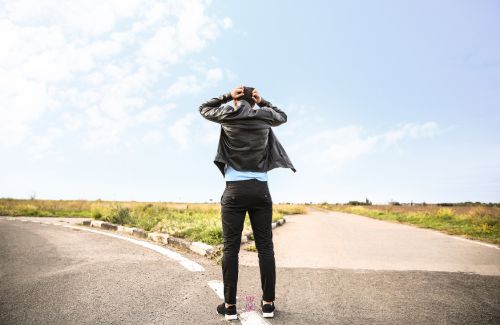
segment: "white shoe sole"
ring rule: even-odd
[[[274,316],[274,312],[266,313],[263,312],[262,314],[264,318],[273,318]]]
[[[225,315],[225,320],[234,320],[238,319],[237,313],[236,315]]]
[[[233,315],[226,315],[222,314],[217,311],[217,313],[216,311],[217,315],[224,315],[225,319],[228,320],[234,320],[238,319],[238,315],[237,314]]]

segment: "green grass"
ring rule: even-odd
[[[220,212],[220,205],[215,203],[211,204],[179,203],[155,202],[156,203],[141,202],[95,201],[75,200],[71,201],[61,200],[32,200],[0,199],[0,215],[21,216],[66,217],[87,217],[123,225],[141,228],[150,231],[165,232],[173,236],[187,239],[193,241],[201,241],[208,244],[219,244],[223,242]],[[273,222],[278,220],[287,214],[301,214],[306,212],[305,206],[301,205],[275,204],[273,208]],[[251,230],[248,215],[245,220],[244,232]]]
[[[253,244],[251,245],[246,246],[245,245],[244,250],[253,252],[257,252],[257,248],[256,248],[255,244]]]
[[[476,239],[495,244],[500,246],[500,207],[477,204],[466,206],[456,206],[444,207],[436,205],[416,206],[411,206],[407,205],[401,206],[382,205],[364,206],[336,205],[323,204],[318,206],[325,209],[356,214],[378,219],[399,222],[442,231],[454,235],[460,235],[472,239]]]

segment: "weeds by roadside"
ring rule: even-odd
[[[317,206],[324,209],[351,213],[370,217],[378,219],[395,221],[414,225],[425,228],[429,228],[443,231],[449,234],[460,235],[473,239],[477,239],[500,245],[500,207],[496,206],[490,206],[479,204],[459,206],[449,206],[445,207],[437,205],[368,205],[362,206],[322,204]]]
[[[88,217],[127,226],[142,228],[147,231],[165,232],[173,236],[187,239],[191,241],[201,241],[205,243],[215,245],[223,242],[220,214],[220,205],[216,203],[206,204],[157,202],[153,203],[141,202],[128,202],[106,201],[99,200],[93,201],[75,200],[71,201],[61,200],[35,200],[0,199],[0,215],[21,216],[68,217]],[[273,208],[273,223],[285,215],[306,213],[306,209],[303,205],[281,204],[275,204]],[[244,232],[251,229],[248,215],[245,220]]]

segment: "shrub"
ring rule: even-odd
[[[130,216],[130,212],[129,208],[119,206],[111,210],[111,214],[108,218],[108,222],[109,221],[113,223],[122,225],[128,223],[130,223],[131,218]]]
[[[92,218],[96,220],[100,220],[102,217],[102,213],[98,210],[92,210],[92,215],[91,213]]]

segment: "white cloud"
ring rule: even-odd
[[[146,64],[160,62],[166,62],[173,63],[177,61],[181,53],[178,49],[178,45],[176,39],[175,39],[177,31],[173,26],[166,26],[154,32],[156,33],[148,40],[144,44],[141,48],[139,55],[139,59],[141,63]]]
[[[150,123],[162,121],[164,120],[167,112],[175,108],[175,104],[170,104],[163,107],[157,106],[152,107],[144,110],[137,114],[136,119],[135,117],[135,122],[140,124],[143,123]]]
[[[370,135],[365,135],[365,130],[359,126],[348,126],[333,130],[328,130],[322,131],[310,137],[298,144],[292,147],[292,151],[307,157],[308,162],[319,164],[327,168],[334,169],[343,166],[347,163],[379,149],[390,147],[406,139],[412,139],[436,136],[440,131],[439,125],[435,122],[427,122],[422,124],[408,123],[396,128],[380,134]],[[310,148],[322,148],[317,150]]]
[[[81,117],[80,119],[78,115],[68,112],[63,112],[61,115],[61,119],[63,123],[64,129],[66,131],[76,131],[80,130],[82,126],[82,122]]]
[[[174,139],[174,140],[178,145],[181,149],[187,149],[190,141],[191,125],[196,116],[194,113],[189,113],[184,116],[176,121],[168,130],[170,137]]]
[[[21,141],[29,131],[29,124],[41,116],[46,109],[47,97],[46,85],[18,77],[13,74],[9,74],[8,77],[4,74],[4,78],[0,77],[0,145],[15,145]]]
[[[219,124],[213,123],[205,123],[207,122],[202,120],[203,124],[201,131],[203,135],[204,136],[197,137],[200,139],[201,143],[208,144],[214,144],[214,146],[218,142],[221,130],[221,126]]]
[[[202,84],[199,82],[197,77],[193,75],[185,76],[177,78],[179,79],[169,86],[166,92],[167,96],[170,97],[178,96],[186,94],[194,94],[198,92],[202,89]]]
[[[60,137],[61,137],[63,133],[61,129],[52,127],[48,129],[46,134],[42,135],[36,135],[32,137],[33,144],[30,149],[31,154],[37,159],[41,159],[53,148],[55,140]]]
[[[221,29],[230,27],[230,22],[205,13],[209,2],[198,0],[143,1],[135,0],[106,0],[72,1],[48,0],[32,1],[17,0],[4,2],[0,16],[0,37],[2,44],[0,55],[0,145],[17,145],[31,135],[31,125],[36,121],[45,117],[47,112],[59,112],[56,116],[64,126],[61,132],[76,131],[84,132],[84,145],[90,147],[126,142],[127,131],[141,123],[149,123],[165,119],[165,112],[173,107],[160,102],[164,99],[165,80],[173,64],[181,64],[192,54],[199,52],[218,37]],[[172,89],[172,94],[182,94],[188,85],[195,92],[199,83],[188,76]],[[218,82],[222,77],[220,69],[207,70],[200,87],[204,87],[205,79]]]
[[[206,71],[206,81],[210,83],[217,82],[223,79],[223,77],[224,73],[223,73],[222,69],[218,68],[213,68],[215,69],[210,69]]]
[[[142,142],[148,144],[156,144],[161,142],[164,138],[164,136],[162,132],[158,130],[152,130],[147,132],[146,132],[142,138]]]
[[[207,88],[213,86],[224,78],[224,73],[222,69],[218,68],[213,68],[211,69],[200,69],[204,76],[203,78],[199,78],[195,75],[191,75],[183,76],[179,77],[176,81],[167,88],[166,94],[168,98],[189,94],[194,94],[198,93],[202,90]]]
[[[231,19],[232,18],[226,17],[224,17],[222,21],[222,25],[224,29],[226,29],[232,27],[233,23]]]

